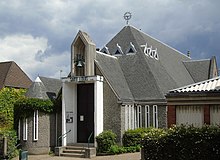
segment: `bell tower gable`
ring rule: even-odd
[[[87,33],[80,31],[79,31],[72,43],[71,48],[71,76],[93,76],[94,74],[94,61],[96,54],[96,46],[91,39]]]

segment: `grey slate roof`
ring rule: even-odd
[[[42,77],[38,77],[32,84],[28,90],[26,94],[27,97],[43,99],[55,99],[58,93],[61,88],[62,82],[61,84],[61,80],[52,78]]]
[[[188,61],[191,59],[174,49],[131,26],[125,26],[106,46],[109,50],[110,54],[114,55],[114,53],[117,49],[117,43],[120,47],[125,55],[131,41],[134,46],[137,52],[134,54],[128,55],[114,56],[116,57],[114,60],[108,61],[109,57],[102,55],[97,52],[96,60],[99,67],[103,72],[103,73],[111,83],[115,91],[117,91],[119,97],[130,98],[131,94],[133,96],[133,100],[137,102],[148,101],[165,101],[165,93],[169,90],[180,87],[185,85],[195,83],[188,71],[184,66],[183,61]],[[150,57],[145,55],[143,45],[147,44],[146,43],[154,49],[157,49],[159,60]],[[121,86],[124,89],[121,92]],[[126,92],[127,96],[124,96]]]
[[[209,68],[211,61],[210,59],[206,59],[208,60],[203,60],[189,61],[183,62],[185,66],[196,83],[197,82],[203,81],[209,79]]]
[[[115,92],[119,99],[123,101],[124,100],[130,101],[133,100],[133,97],[127,84],[126,80],[122,71],[119,63],[117,58],[113,56],[110,56],[100,52],[97,52],[96,59],[96,64],[99,68],[102,73],[108,82],[112,86],[118,86],[113,88]]]
[[[32,98],[45,99],[43,100],[48,99],[49,99],[49,98],[46,93],[47,91],[47,90],[43,83],[42,82],[39,78],[38,76],[37,78],[32,84],[26,93],[26,96]]]

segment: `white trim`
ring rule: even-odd
[[[150,127],[150,109],[149,105],[145,105],[145,125],[146,129],[148,127]]]
[[[125,105],[125,131],[128,130],[128,107],[127,106],[129,105]]]
[[[129,53],[135,54],[137,51],[135,47],[131,41],[130,44],[126,51],[126,54],[131,54]],[[131,50],[132,50],[132,52],[128,52]]]
[[[135,129],[135,108],[133,104],[132,107],[132,129]]]
[[[130,105],[128,105],[129,109],[128,107],[129,111],[128,109],[129,113],[128,112],[129,116],[129,120],[128,118],[129,123],[128,127],[130,128],[128,129],[132,129],[132,106]]]
[[[38,140],[38,110],[36,110],[35,112],[34,110],[34,114],[33,127],[33,140],[36,141]]]
[[[20,138],[21,136],[21,122],[19,118],[18,125],[18,140],[22,139]]]
[[[134,129],[138,128],[137,127],[137,107],[134,107]]]
[[[158,106],[157,105],[153,105],[153,127],[158,128]]]
[[[66,133],[66,105],[65,107],[66,101],[66,96],[65,98],[66,94],[65,91],[66,93],[66,86],[65,82],[63,82],[62,87],[62,135]],[[66,146],[67,142],[67,140],[66,136],[62,138],[62,146]]]
[[[142,107],[143,106],[139,105],[137,107],[137,128],[141,128],[142,126]]]
[[[104,128],[104,124],[103,111],[104,113],[103,108],[103,81],[99,81],[95,81],[94,86],[94,125],[95,123],[94,128],[94,143],[95,141],[95,137],[99,135],[99,134],[103,132]],[[97,147],[97,143],[95,143],[95,147]],[[103,76],[102,79],[103,80]]]
[[[26,141],[28,136],[27,137],[28,131],[28,127],[27,118],[23,118],[23,140]]]

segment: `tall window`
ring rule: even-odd
[[[125,130],[132,129],[134,129],[134,125],[135,121],[134,123],[135,120],[134,115],[134,105],[125,105]]]
[[[138,105],[137,108],[137,128],[141,128],[142,126],[142,109],[141,105]]]
[[[37,110],[35,111],[34,112],[34,117],[33,124],[34,122],[33,126],[33,130],[34,134],[33,133],[34,138],[33,136],[34,140],[34,141],[38,140],[38,110]]]
[[[18,136],[18,140],[20,140],[21,132],[21,123],[19,118],[18,125],[18,132],[17,130]]]
[[[148,127],[150,127],[150,110],[149,105],[146,105],[145,108],[145,125],[146,129]]]
[[[27,140],[28,128],[27,118],[24,118],[23,121],[23,140]]]
[[[153,105],[153,127],[158,128],[158,106],[157,105]]]

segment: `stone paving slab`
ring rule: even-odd
[[[141,159],[141,155],[140,152],[136,152],[138,153],[129,153],[117,155],[105,156],[97,156],[93,158],[90,159],[93,160],[139,160]],[[29,155],[28,158],[28,160],[90,160],[87,158],[80,158],[66,157],[62,157],[46,155]],[[13,158],[12,160],[19,160],[19,157],[15,157],[17,158]]]

